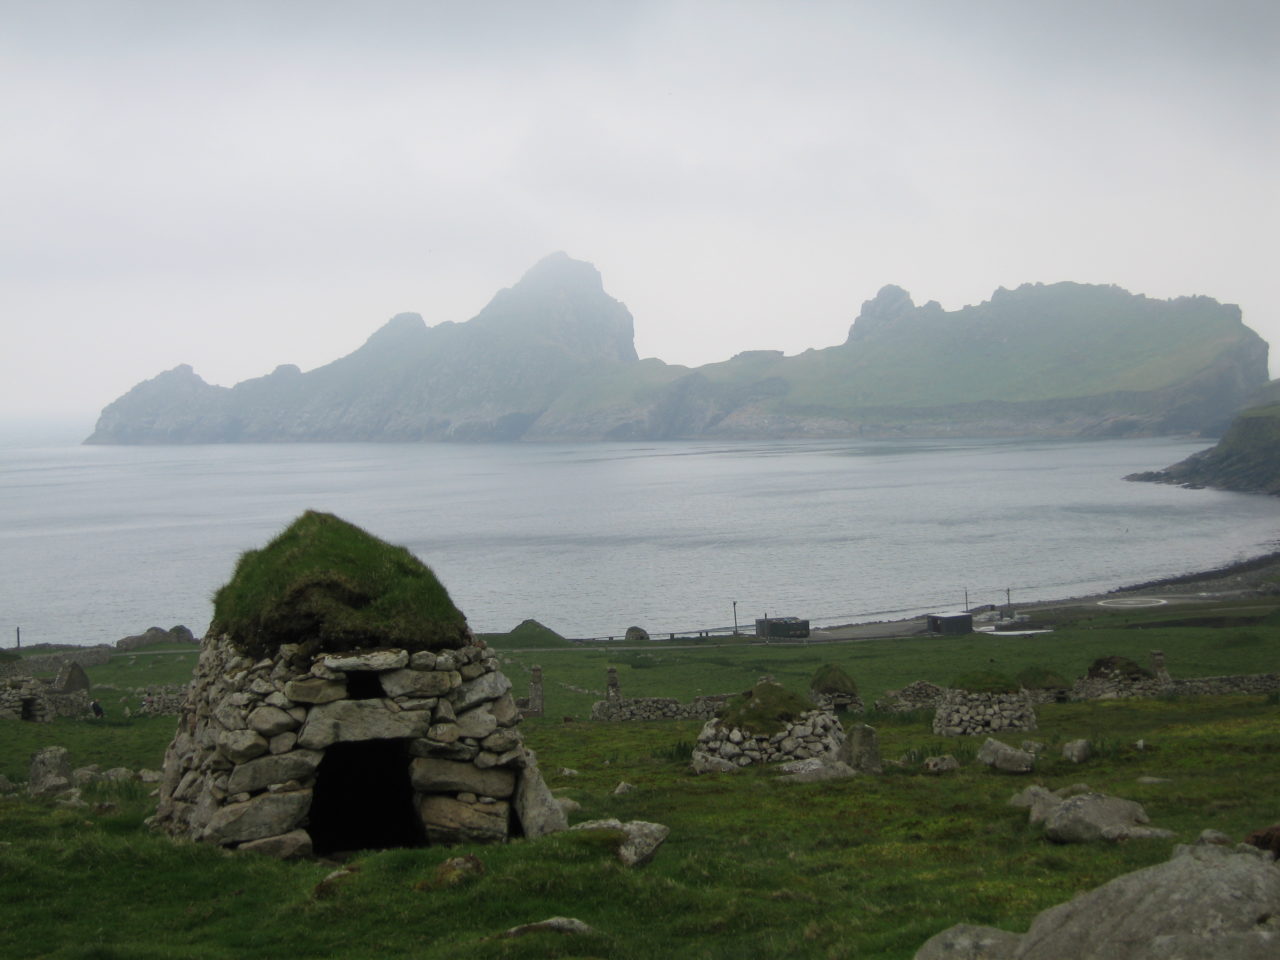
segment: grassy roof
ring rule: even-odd
[[[410,650],[458,648],[467,641],[467,623],[433,573],[405,548],[394,546],[331,514],[307,511],[262,549],[246,551],[238,561],[232,579],[215,593],[212,632],[227,635],[242,652],[257,658],[273,655],[282,643],[305,643],[313,651],[343,652],[369,647],[400,647]]]
[[[779,732],[804,713],[814,709],[813,703],[773,682],[763,681],[751,689],[729,700],[721,716],[722,723],[730,727],[736,727],[758,734],[772,735]]]
[[[854,696],[858,694],[857,686],[851,677],[840,667],[833,663],[828,663],[819,667],[810,682],[810,689],[816,693],[823,694],[841,694]]]

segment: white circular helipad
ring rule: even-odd
[[[1122,598],[1097,601],[1098,605],[1116,607],[1138,608],[1145,607],[1152,607],[1166,605],[1168,601],[1163,599],[1151,598]]]

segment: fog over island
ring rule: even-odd
[[[8,94],[1,103],[6,349],[0,352],[0,409],[6,419],[74,419],[83,437],[100,408],[155,372],[189,362],[207,382],[229,385],[291,362],[306,371],[355,350],[386,317],[415,310],[430,324],[465,320],[550,249],[593,262],[635,317],[638,355],[694,366],[752,349],[801,350],[841,343],[861,303],[892,282],[951,311],[1027,282],[1114,283],[1156,299],[1201,294],[1241,306],[1245,323],[1271,341],[1280,330],[1273,236],[1276,208],[1279,7],[1254,0],[1098,2],[702,3],[292,3],[12,0],[4,5],[0,43]]]

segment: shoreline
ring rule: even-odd
[[[1215,568],[1117,587],[1105,592],[1051,600],[1034,600],[1013,604],[1016,611],[1036,611],[1095,604],[1108,599],[1131,597],[1137,594],[1176,596],[1199,599],[1254,593],[1260,596],[1280,593],[1280,550],[1274,550],[1264,554]],[[910,635],[919,629],[903,633],[903,628],[921,626],[926,618],[924,614],[897,619],[855,622],[814,628],[813,634],[827,640],[887,638]],[[20,648],[4,647],[4,651],[42,654],[110,647],[113,654],[139,651],[117,651],[112,643],[94,644],[56,644],[40,643]],[[597,649],[624,649],[619,644],[600,643],[590,645],[574,644],[580,648]],[[1198,586],[1213,589],[1187,590]],[[650,641],[654,643],[670,643],[670,641]],[[677,637],[676,642],[690,637]]]

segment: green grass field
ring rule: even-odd
[[[595,836],[566,834],[494,847],[424,848],[363,853],[352,874],[321,886],[334,864],[286,863],[167,840],[144,828],[154,803],[141,784],[95,788],[88,808],[71,809],[17,798],[0,799],[0,954],[16,958],[241,958],[245,957],[600,958],[910,958],[927,937],[959,921],[1024,930],[1037,912],[1125,872],[1168,859],[1172,844],[1159,840],[1110,846],[1054,846],[1007,799],[1031,782],[1057,788],[1077,781],[1143,803],[1154,825],[1171,829],[1186,843],[1208,826],[1236,836],[1280,820],[1280,704],[1275,697],[1214,697],[1054,704],[1041,708],[1036,738],[1050,747],[1034,775],[997,774],[972,762],[978,741],[933,737],[926,717],[876,718],[884,759],[912,761],[876,777],[810,784],[778,783],[766,770],[694,777],[686,765],[699,722],[596,724],[583,720],[610,664],[618,667],[624,695],[691,695],[743,690],[768,673],[799,693],[822,663],[835,662],[853,678],[868,704],[886,690],[920,678],[945,683],[959,674],[989,668],[1013,675],[1034,664],[1075,678],[1095,657],[1118,653],[1146,664],[1149,649],[1163,649],[1175,677],[1276,670],[1280,628],[1268,623],[1226,628],[1079,626],[1063,633],[1024,638],[978,636],[802,646],[753,646],[633,652],[555,649],[503,654],[518,693],[535,662],[545,670],[547,717],[522,725],[553,790],[583,804],[573,820],[612,816],[665,823],[672,835],[647,867],[623,869]],[[6,723],[0,743],[0,773],[21,780],[31,751],[54,742],[70,749],[74,763],[157,768],[174,726],[173,718],[111,718],[105,723],[63,720],[50,724]],[[547,933],[502,940],[501,930],[558,915],[578,917],[598,932],[581,938]],[[459,886],[432,890],[429,881],[445,856],[475,853],[485,874]],[[918,759],[945,751],[963,761],[960,771],[938,779],[919,772]],[[1060,744],[1080,736],[1094,740],[1098,756],[1079,767],[1060,759]],[[153,657],[94,669],[124,686]],[[611,791],[623,779],[637,788],[621,796]]]

